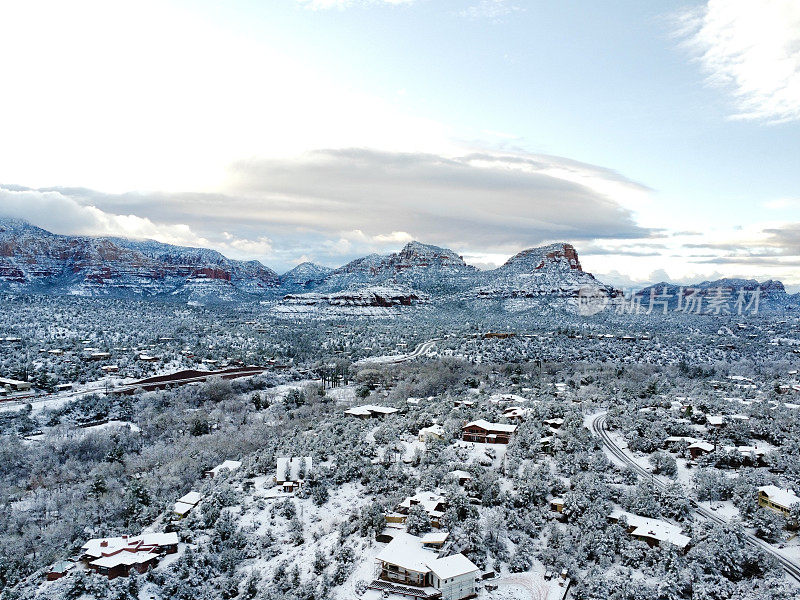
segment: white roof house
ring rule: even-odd
[[[224,471],[234,471],[240,468],[242,464],[241,461],[229,460],[225,460],[224,462],[217,466],[207,471],[206,470],[206,475],[213,478],[219,474]]]
[[[720,427],[724,425],[726,421],[725,416],[721,415],[707,415],[706,418],[708,425],[716,427]]]
[[[192,491],[179,498],[175,503],[173,513],[181,518],[185,517],[191,510],[195,508],[202,498],[202,497],[198,492]]]
[[[361,417],[382,416],[398,412],[397,408],[372,405],[361,405],[363,406],[353,407],[344,411],[348,415]]]
[[[31,383],[24,381],[6,378],[0,378],[0,387],[7,387],[21,391],[31,389],[32,385]]]
[[[629,531],[632,536],[640,539],[651,540],[655,543],[667,542],[679,548],[684,549],[691,542],[691,538],[682,534],[682,529],[678,526],[659,519],[654,519],[640,516],[626,511],[618,510],[613,510],[610,516],[611,519],[616,521],[623,517],[625,518],[629,527]]]
[[[463,428],[474,427],[478,427],[485,430],[509,433],[513,433],[517,429],[516,425],[489,422],[483,419],[479,419],[468,423]]]
[[[774,485],[766,485],[758,488],[759,495],[767,498],[771,504],[786,511],[788,511],[795,503],[800,503],[800,498],[792,490],[788,489],[780,488]]]
[[[462,554],[456,554],[440,558],[437,552],[424,548],[423,539],[403,532],[397,532],[392,540],[376,555],[376,560],[379,564],[379,578],[370,585],[376,589],[384,589],[381,584],[385,581],[394,581],[426,590],[430,592],[441,592],[441,600],[461,600],[475,595],[477,591],[476,584],[480,572],[478,567]]]
[[[419,441],[425,442],[430,439],[443,439],[445,435],[445,430],[443,426],[438,424],[434,424],[434,425],[420,429],[418,436]]]
[[[85,556],[97,558],[117,552],[120,550],[143,546],[154,546],[158,547],[167,546],[174,546],[178,544],[179,538],[176,532],[168,533],[149,533],[132,537],[126,536],[103,538],[96,538],[88,540],[81,548]]]

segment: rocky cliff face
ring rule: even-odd
[[[487,281],[475,290],[478,298],[529,298],[549,296],[565,298],[574,298],[586,293],[609,298],[621,297],[622,292],[598,281],[589,273],[583,271],[575,247],[566,243],[559,243],[542,247],[527,249],[510,258],[505,264],[495,270],[484,273]]]
[[[420,290],[443,293],[460,289],[473,283],[478,272],[476,268],[466,264],[461,257],[451,250],[411,241],[400,252],[387,255],[372,254],[356,260],[333,271],[325,280],[320,289],[327,292],[362,286],[386,284],[395,285],[407,285]]]
[[[2,219],[0,223],[0,286],[17,291],[49,291],[76,295],[143,296],[180,293],[182,287],[195,281],[216,281],[231,297],[238,293],[257,293],[276,288],[279,283],[277,274],[256,261],[244,262],[230,260],[215,251],[174,246],[150,241],[140,242],[122,239],[56,235],[19,220]]]

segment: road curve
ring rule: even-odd
[[[417,345],[414,350],[407,354],[392,356],[387,356],[369,357],[356,361],[355,365],[379,364],[397,364],[409,361],[417,358],[428,352],[441,338],[433,338]]]
[[[660,478],[655,476],[635,461],[621,448],[615,444],[605,427],[606,413],[600,413],[592,418],[590,424],[590,429],[599,437],[606,448],[615,458],[632,468],[639,476],[648,478],[658,487],[663,490],[667,484]],[[768,543],[750,534],[746,534],[748,543],[752,546],[758,547],[775,558],[790,578],[800,585],[800,565],[784,556]],[[699,504],[694,500],[689,500],[695,514],[709,521],[721,524],[727,523],[724,519]]]

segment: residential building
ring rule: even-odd
[[[242,463],[239,461],[227,460],[219,465],[205,472],[205,476],[213,478],[225,471],[234,471],[241,467]]]
[[[403,524],[406,522],[409,513],[412,506],[421,505],[427,513],[433,527],[440,528],[440,521],[447,507],[447,503],[444,497],[432,492],[420,492],[414,496],[405,498],[397,507],[395,511],[386,515],[385,518],[388,523]]]
[[[155,566],[163,555],[177,552],[178,544],[178,533],[156,533],[144,534],[134,537],[125,536],[108,538],[98,538],[92,539],[82,546],[82,558],[90,569],[111,579],[121,576],[128,576],[132,568],[141,574]]]
[[[478,567],[462,554],[458,554],[442,557],[435,551],[426,548],[422,538],[398,531],[392,540],[376,557],[376,578],[368,587],[379,591],[426,599],[459,600],[474,597],[477,593],[477,583],[480,572]]]
[[[766,485],[758,488],[758,502],[760,506],[767,508],[788,518],[790,514],[791,509],[795,504],[800,503],[800,498],[792,490],[780,488],[774,485]]]
[[[482,419],[470,422],[463,426],[462,431],[462,439],[465,441],[481,443],[491,443],[508,444],[511,436],[516,430],[517,426],[508,424],[494,423]]]
[[[202,498],[199,492],[190,491],[176,501],[173,511],[173,519],[182,519],[195,508]]]
[[[682,529],[678,526],[659,519],[648,518],[624,511],[615,510],[609,515],[609,519],[616,522],[623,518],[627,523],[627,531],[633,537],[645,542],[651,547],[657,546],[663,543],[669,543],[682,550],[686,549],[691,541],[689,537],[682,534]]]

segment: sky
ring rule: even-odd
[[[522,249],[559,240],[575,244],[584,267],[603,281],[624,287],[665,280],[685,283],[727,276],[782,280],[790,290],[800,289],[800,4],[794,0],[547,2],[515,0],[338,0],[70,2],[30,0],[24,3],[0,3],[0,65],[4,83],[0,103],[0,215],[20,217],[56,233],[123,236],[214,248],[232,258],[257,259],[280,273],[307,259],[333,267],[368,253],[396,251],[412,239],[451,248],[482,269],[495,267]]]

